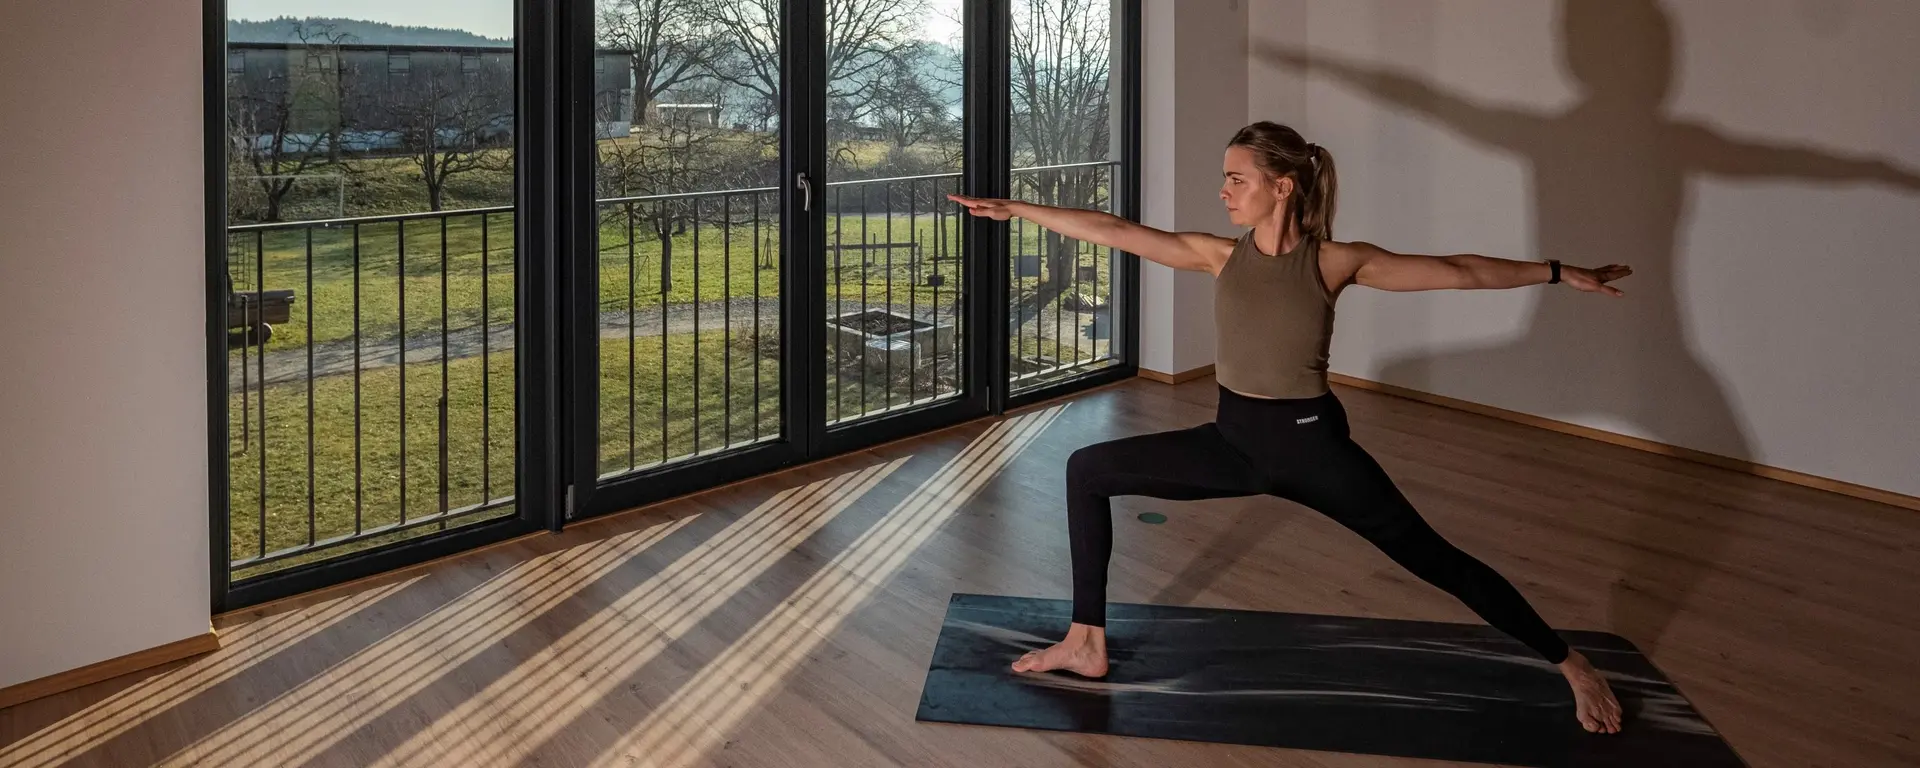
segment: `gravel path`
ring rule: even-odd
[[[755,298],[747,297],[724,301],[673,304],[666,307],[665,334],[691,333],[697,329],[703,333],[725,334],[729,328],[738,333],[755,325]],[[244,376],[239,355],[234,355],[229,388],[237,393],[244,387],[259,387],[262,368],[267,385],[302,381],[308,378],[307,348],[299,347],[268,352],[263,360],[253,353],[246,356]],[[444,339],[448,357],[457,360],[515,348],[514,325],[496,324],[483,333],[478,325],[454,330]],[[603,312],[600,321],[602,338],[651,337],[663,335],[661,306],[637,308],[630,321],[626,311]],[[350,374],[354,371],[354,344],[352,338],[321,343],[313,347],[313,378]],[[359,359],[362,372],[395,365],[401,361],[398,338],[362,339]],[[406,339],[405,358],[408,364],[440,361],[443,341],[439,332],[413,334]],[[781,304],[776,296],[758,299],[759,325],[777,329]],[[932,307],[912,307],[916,316],[927,321],[933,317]],[[857,311],[859,302],[845,302],[839,307],[845,311]],[[908,306],[891,307],[894,312],[906,314]],[[887,306],[876,302],[874,308]]]

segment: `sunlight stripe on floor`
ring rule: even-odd
[[[434,763],[437,755],[458,754],[464,766],[517,765],[573,722],[574,716],[620,688],[681,635],[727,604],[741,588],[757,579],[908,461],[903,458],[780,493],[734,521],[726,534],[710,539],[636,586],[474,696],[468,697],[374,764],[381,766],[410,766]]]
[[[1044,430],[1064,411],[1064,405],[1001,421],[891,509],[885,517],[832,560],[717,658],[708,662],[660,708],[599,757],[595,765],[608,767],[640,765],[673,766],[696,763],[726,738],[745,716],[776,693],[790,675],[872,592],[884,585],[929,538]]]

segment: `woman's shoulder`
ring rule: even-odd
[[[1217,236],[1217,247],[1230,255],[1254,248],[1253,242],[1255,229],[1249,228],[1232,237]]]
[[[1227,264],[1240,257],[1252,247],[1253,229],[1249,229],[1231,238],[1217,235],[1213,236],[1210,245],[1223,270]]]
[[[1359,260],[1369,248],[1377,248],[1368,243],[1352,241],[1341,241],[1329,239],[1318,239],[1315,244],[1322,262],[1344,263]]]
[[[1330,239],[1319,240],[1317,261],[1329,285],[1342,286],[1350,282],[1372,254],[1383,252],[1379,246],[1363,241],[1338,241]]]

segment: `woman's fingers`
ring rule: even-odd
[[[983,216],[999,220],[1006,218],[1006,205],[1008,201],[995,199],[974,198],[956,194],[948,194],[948,198],[966,207],[971,214],[978,216]]]
[[[1598,270],[1574,269],[1566,273],[1565,278],[1568,285],[1585,292],[1596,292],[1615,297],[1624,296],[1623,292],[1607,284],[1609,280],[1617,279],[1616,274],[1609,271],[1613,267],[1605,267]]]
[[[984,198],[973,197],[952,193],[946,196],[951,200],[971,208],[980,207],[995,207],[1004,205],[1010,201],[1004,199]]]

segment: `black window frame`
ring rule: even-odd
[[[226,0],[203,0],[205,207],[211,608],[216,615],[389,572],[596,516],[955,424],[955,417],[909,412],[839,436],[815,424],[824,409],[817,364],[789,366],[786,373],[788,437],[797,447],[728,463],[720,473],[686,468],[620,493],[600,495],[594,483],[594,353],[580,341],[593,323],[594,282],[568,255],[594,247],[593,91],[597,61],[592,0],[518,1],[515,8],[516,168],[517,313],[516,514],[425,538],[404,541],[235,583],[231,578],[227,268],[226,90],[230,82]],[[1119,302],[1114,319],[1123,346],[1116,364],[1009,396],[1007,223],[968,217],[966,235],[977,247],[964,279],[981,297],[969,299],[968,329],[976,337],[965,373],[970,416],[993,416],[1138,375],[1139,258],[1123,253],[1111,287]],[[1009,193],[1009,0],[966,0],[966,158],[962,181],[969,194],[1004,197]],[[789,40],[806,41],[785,50],[787,92],[783,112],[783,160],[789,180],[802,169],[823,180],[824,144],[807,125],[825,111],[825,84],[816,64],[824,55],[823,11],[803,6],[781,22]],[[1139,220],[1141,0],[1118,0],[1113,45],[1120,46],[1120,163],[1115,182],[1116,214]],[[818,302],[788,301],[787,327],[811,330],[786,334],[793,344],[815,344],[823,333],[809,314]],[[781,279],[789,297],[817,294],[825,277],[785,268]],[[805,234],[824,230],[823,206],[797,228]]]

